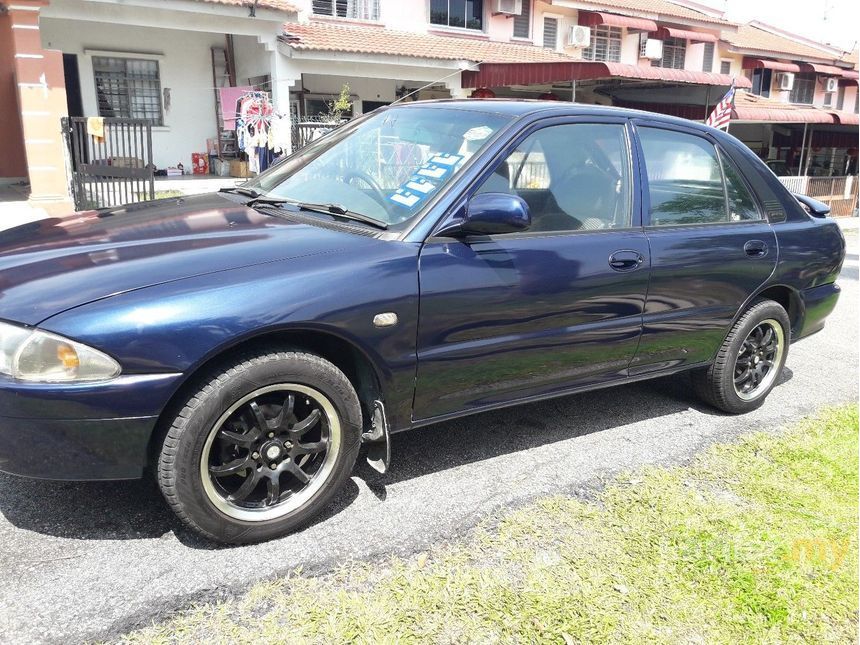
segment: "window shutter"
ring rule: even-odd
[[[708,42],[704,44],[703,63],[703,72],[712,72],[715,47],[715,44],[712,42]]]
[[[530,34],[531,10],[531,0],[523,0],[522,5],[522,10],[520,14],[515,16],[513,20],[513,36],[517,38],[528,38]]]
[[[558,25],[558,20],[554,18],[544,17],[543,26],[543,46],[548,48],[557,49]]]
[[[333,16],[333,0],[313,0],[312,5],[312,13],[319,15]]]

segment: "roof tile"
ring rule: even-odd
[[[287,12],[297,13],[298,9],[294,4],[285,0],[259,0],[256,4],[258,8]],[[250,7],[254,6],[254,0],[198,0],[214,4],[229,5],[240,7]]]
[[[652,14],[665,21],[671,21],[672,18],[693,20],[729,26],[733,24],[724,18],[716,14],[720,12],[707,12],[704,6],[702,12],[690,7],[667,0],[587,0],[588,7],[584,6],[581,8],[587,10],[590,6],[599,7],[618,13],[633,15]]]
[[[757,51],[763,54],[777,57],[796,56],[832,60],[833,56],[824,50],[801,43],[781,35],[767,31],[750,24],[739,25],[736,33],[725,32],[721,39],[740,49]]]
[[[466,60],[478,62],[533,62],[571,60],[567,56],[539,46],[494,41],[469,37],[446,36],[399,31],[373,26],[312,21],[306,24],[286,24],[284,38],[288,45],[295,50],[324,51],[390,55],[449,60]]]

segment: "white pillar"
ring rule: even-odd
[[[468,98],[471,91],[469,88],[462,88],[462,77],[461,72],[450,77],[443,82],[453,98],[457,98],[459,99]]]
[[[263,43],[269,53],[270,61],[271,96],[275,111],[283,115],[290,115],[290,92],[292,87],[297,84],[302,74],[296,69],[294,62],[280,51],[277,40],[272,40]],[[288,154],[292,152],[291,141],[286,152]]]

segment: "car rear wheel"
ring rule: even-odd
[[[177,515],[194,530],[210,539],[226,543],[252,543],[281,536],[302,526],[314,517],[349,476],[358,453],[361,430],[361,410],[355,391],[345,375],[333,364],[315,355],[289,351],[251,353],[203,377],[194,392],[183,401],[182,409],[171,421],[158,461],[158,478],[163,494]]]
[[[693,385],[700,398],[717,408],[732,414],[744,413],[760,407],[777,382],[787,358],[790,339],[790,322],[787,314],[781,305],[771,300],[761,300],[748,309],[735,324],[722,345],[713,364],[709,367],[693,374]]]

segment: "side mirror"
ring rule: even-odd
[[[504,193],[483,193],[474,196],[466,206],[464,218],[450,222],[437,232],[437,236],[490,235],[522,231],[528,229],[531,224],[531,219],[527,203],[520,197]]]

